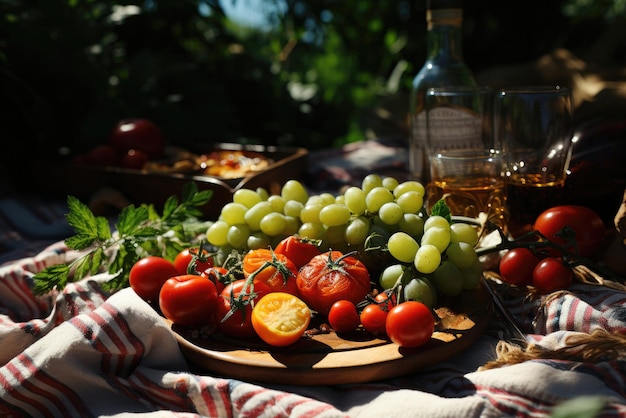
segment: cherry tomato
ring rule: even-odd
[[[563,237],[556,235],[566,227],[570,228],[575,234],[574,239],[582,256],[588,257],[594,254],[598,249],[604,238],[605,230],[604,224],[600,216],[591,209],[583,206],[571,205],[564,205],[550,208],[538,216],[533,227],[550,240],[558,244],[562,245],[567,242]]]
[[[272,291],[280,291],[298,295],[298,288],[295,280],[298,270],[293,262],[284,255],[275,253],[271,250],[262,248],[250,251],[243,257],[243,271],[246,278],[254,273],[254,279],[266,283]]]
[[[208,252],[204,250],[201,255],[197,255],[199,248],[187,248],[178,253],[174,260],[174,264],[181,275],[184,274],[200,274],[214,265],[213,261]]]
[[[157,302],[159,297],[159,293],[164,283],[170,278],[178,275],[178,271],[172,262],[164,258],[156,256],[148,256],[137,261],[131,268],[129,275],[129,285],[143,300]]]
[[[217,304],[217,291],[214,284],[209,279],[194,275],[180,275],[168,279],[162,286],[159,296],[159,305],[164,316],[176,324],[188,326],[197,325],[214,324]]]
[[[311,320],[311,312],[308,306],[300,299],[296,296],[288,293],[280,292],[271,292],[259,299],[252,311],[251,321],[256,334],[265,342],[270,345],[280,347],[290,345],[294,343],[300,339],[306,330]]]
[[[403,347],[409,348],[422,346],[429,341],[434,330],[434,318],[430,310],[425,304],[415,301],[406,301],[392,308],[389,312],[386,319],[386,333],[391,341]]]
[[[375,301],[387,312],[397,304],[397,296],[395,292],[389,293],[385,291],[384,292],[378,293],[375,297]]]
[[[328,320],[331,327],[338,333],[349,332],[355,330],[360,324],[360,317],[356,305],[350,301],[346,300],[339,300],[332,305],[329,311]]]
[[[388,312],[376,303],[371,303],[362,310],[360,314],[360,321],[365,330],[375,335],[382,335],[386,334],[386,321]]]
[[[134,149],[143,152],[151,159],[156,159],[163,155],[165,148],[165,140],[160,129],[152,121],[145,119],[137,118],[135,119],[127,119],[119,121],[114,128],[109,139],[109,144],[116,150],[117,154],[122,155],[126,154],[128,150]]]
[[[257,280],[253,280],[254,290],[251,294],[250,286],[246,286],[246,279],[239,279],[227,285],[219,295],[217,303],[216,316],[217,328],[226,335],[236,337],[251,337],[256,335],[251,319],[252,313],[252,304],[256,304],[260,298],[267,294],[271,293],[269,286],[263,282]],[[245,303],[238,308],[233,308],[233,303],[241,294],[241,300]],[[235,311],[227,318],[232,307]]]
[[[551,257],[546,257],[537,264],[533,271],[532,278],[533,285],[539,293],[545,294],[568,288],[571,284],[573,280],[573,273],[571,268],[563,263],[563,261],[557,258]]]
[[[523,286],[532,284],[532,280],[533,270],[540,260],[529,248],[515,248],[507,251],[501,258],[499,266],[500,275],[505,282],[518,286]]]
[[[206,277],[214,283],[216,288],[219,295],[226,285],[225,283],[227,278],[228,271],[225,267],[216,266],[205,269],[200,275]]]
[[[357,304],[365,298],[371,288],[369,272],[362,262],[349,254],[344,255],[341,251],[328,251],[313,258],[299,270],[296,281],[300,297],[314,310],[323,315],[327,315],[331,307],[336,301],[345,299]]]
[[[291,235],[280,242],[273,251],[277,254],[282,254],[292,261],[293,261],[297,269],[299,269],[310,261],[315,256],[320,254],[321,252],[318,245],[314,244],[315,241],[307,238],[296,235]]]
[[[149,160],[147,154],[139,150],[130,149],[122,156],[120,165],[125,168],[134,169],[142,169]]]

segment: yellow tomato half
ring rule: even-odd
[[[256,303],[252,312],[252,324],[258,336],[269,345],[276,346],[286,346],[294,343],[301,338],[310,323],[311,315],[310,308],[300,299],[292,294],[281,292],[273,292],[265,295]]]

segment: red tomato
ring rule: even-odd
[[[376,303],[371,303],[362,310],[360,316],[360,321],[365,330],[375,335],[382,335],[386,334],[386,323],[388,312]]]
[[[82,162],[90,165],[99,166],[113,166],[117,165],[117,158],[115,150],[111,146],[105,145],[98,145],[91,149],[87,154],[83,156]]]
[[[198,255],[198,248],[188,248],[181,251],[174,259],[174,264],[180,274],[200,274],[214,265],[213,261],[208,252],[204,250],[201,255]]]
[[[226,335],[236,337],[251,337],[256,335],[251,319],[253,304],[266,294],[271,293],[271,289],[263,282],[253,280],[254,290],[252,293],[245,279],[240,279],[231,283],[224,288],[218,297],[216,313],[217,328]],[[240,296],[243,303],[237,308],[234,304]],[[232,308],[234,312],[227,318],[226,318]]]
[[[385,291],[380,293],[375,296],[375,300],[383,310],[387,311],[387,312],[397,304],[397,296],[395,292],[390,294]]]
[[[120,155],[126,154],[128,150],[134,149],[143,152],[151,159],[156,159],[163,155],[165,148],[165,140],[160,129],[152,122],[146,119],[126,119],[119,122],[114,128],[109,139],[109,143],[116,151]]]
[[[575,234],[574,238],[581,255],[585,257],[593,255],[598,249],[604,238],[605,230],[604,224],[600,216],[595,212],[587,207],[572,205],[555,206],[547,210],[538,216],[533,227],[550,240],[560,245],[566,244],[567,240],[557,235],[566,227],[570,228]]]
[[[219,295],[224,288],[226,280],[226,275],[228,274],[228,270],[226,268],[218,266],[214,266],[216,267],[211,267],[204,270],[200,275],[206,277],[214,283],[217,289]]]
[[[254,279],[266,283],[272,291],[278,291],[298,295],[298,288],[295,280],[298,270],[293,262],[284,255],[275,253],[271,250],[262,248],[250,251],[243,257],[243,271],[246,278],[254,274]]]
[[[515,248],[507,251],[503,256],[500,261],[499,267],[500,275],[505,282],[518,286],[523,286],[532,284],[532,274],[535,267],[540,261],[538,257],[528,248]]]
[[[355,304],[347,300],[339,300],[331,306],[328,316],[329,325],[338,333],[354,331],[360,324],[360,317]]]
[[[532,278],[533,285],[539,293],[545,294],[568,288],[571,284],[573,280],[573,273],[571,268],[563,263],[560,259],[552,257],[546,257],[538,263],[533,271]]]
[[[409,348],[418,347],[427,343],[430,339],[434,330],[434,318],[429,308],[423,303],[416,301],[406,301],[392,308],[389,312],[386,319],[386,333],[391,341],[403,347]]]
[[[146,153],[138,150],[130,149],[122,156],[121,162],[121,166],[125,168],[134,169],[142,169],[149,160],[149,158]]]
[[[370,291],[371,287],[369,272],[362,262],[349,254],[344,255],[341,251],[330,251],[314,257],[298,271],[296,280],[300,297],[314,310],[323,315],[327,315],[331,307],[336,301],[345,299],[357,304],[363,300]]]
[[[131,288],[143,299],[149,301],[158,301],[160,291],[163,284],[170,278],[179,274],[173,263],[164,258],[155,256],[148,256],[137,261],[132,267],[129,273],[129,283]]]
[[[318,245],[314,244],[315,241],[307,238],[296,235],[291,235],[280,242],[273,251],[277,254],[282,254],[295,263],[297,269],[299,269],[310,261],[315,256],[320,254],[321,252]]]
[[[217,292],[214,284],[209,279],[194,275],[180,275],[168,279],[162,286],[159,296],[159,305],[164,316],[174,323],[187,326],[196,325],[214,324],[217,304]]]

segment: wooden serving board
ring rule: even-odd
[[[445,360],[471,346],[486,330],[493,311],[491,300],[486,290],[482,288],[474,291],[465,291],[462,296],[446,301],[446,306],[435,309],[441,319],[430,341],[421,347],[406,349],[385,339],[378,338],[362,330],[340,335],[333,332],[306,337],[291,346],[280,348],[268,346],[258,339],[239,340],[217,335],[202,335],[196,330],[170,325],[184,354],[190,363],[201,370],[220,376],[255,382],[297,385],[329,385],[368,382],[391,378],[417,371]]]

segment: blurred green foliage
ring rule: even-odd
[[[264,0],[280,6],[267,16],[272,25],[262,28],[244,28],[229,20],[218,0],[154,0],[142,1],[78,0],[0,0],[0,134],[5,144],[12,144],[11,155],[40,151],[49,155],[62,146],[78,152],[105,141],[116,121],[129,117],[144,117],[154,120],[164,131],[170,143],[182,146],[220,142],[245,142],[287,146],[303,146],[313,149],[336,146],[364,138],[364,129],[378,100],[405,91],[424,60],[425,35],[425,0],[374,0],[344,1]],[[529,61],[557,47],[565,47],[584,57],[597,49],[596,38],[612,27],[624,31],[626,0],[544,0],[510,1],[488,0],[465,2],[464,50],[468,64],[476,72],[495,66]],[[624,45],[599,58],[598,64],[624,66]]]

